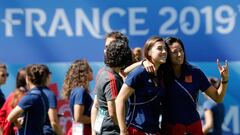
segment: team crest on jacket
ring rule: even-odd
[[[192,75],[186,75],[185,78],[185,82],[188,83],[192,83]]]

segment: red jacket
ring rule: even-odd
[[[7,118],[7,117],[12,110],[13,109],[10,104],[12,100],[14,97],[14,93],[11,93],[9,97],[8,97],[6,101],[2,107],[0,111],[0,128],[4,129],[3,130],[3,135],[11,135],[16,133],[17,129],[18,128],[14,128],[13,124],[12,124],[6,120]]]

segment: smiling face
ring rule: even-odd
[[[184,61],[184,51],[180,44],[177,42],[172,43],[174,44],[169,45],[169,56],[173,65],[182,65]]]
[[[151,58],[151,60],[155,65],[159,65],[164,63],[166,62],[167,54],[166,47],[164,43],[164,42],[159,41],[155,43],[149,51],[148,54]]]

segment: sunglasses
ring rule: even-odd
[[[9,75],[9,73],[4,73],[6,74],[2,74],[1,77],[8,77]]]

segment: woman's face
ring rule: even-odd
[[[92,81],[93,79],[93,72],[90,70],[88,74],[88,81]]]
[[[31,89],[30,85],[32,85],[32,83],[30,81],[29,76],[26,75],[25,79],[26,83],[27,86],[26,86],[29,91]]]
[[[178,42],[175,42],[171,45],[169,45],[169,54],[172,64],[177,65],[182,65],[184,61],[184,52],[181,46]]]
[[[5,84],[8,76],[7,70],[3,68],[1,68],[0,71],[0,85]]]
[[[52,76],[53,75],[49,74],[47,80],[46,84],[47,82],[46,86],[49,86],[51,84],[51,80]]]
[[[165,42],[156,42],[149,51],[148,54],[151,58],[153,63],[156,65],[157,64],[162,64],[166,62],[167,56],[167,52],[166,47],[164,43]]]

